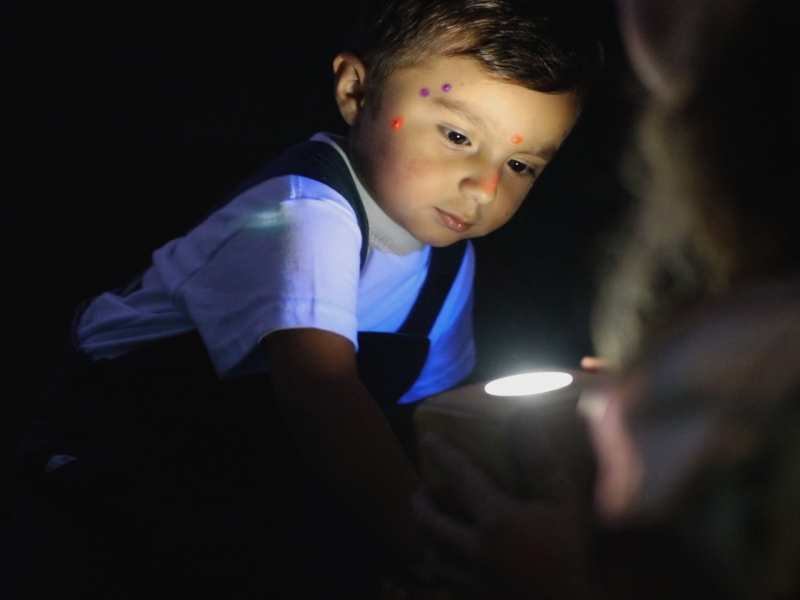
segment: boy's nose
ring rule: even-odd
[[[492,169],[472,174],[464,178],[461,182],[461,192],[472,198],[479,204],[487,204],[493,201],[495,197],[500,175],[497,170]]]

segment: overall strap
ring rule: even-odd
[[[273,178],[288,175],[297,175],[316,180],[332,188],[344,197],[355,211],[362,236],[360,258],[362,270],[365,263],[369,246],[369,233],[367,217],[358,191],[347,164],[337,149],[325,142],[312,140],[296,144],[254,173],[238,186],[225,198],[222,204],[226,203],[247,190],[263,182]]]
[[[397,333],[428,336],[433,325],[459,271],[467,246],[467,240],[463,240],[446,247],[434,247],[431,251],[428,272],[416,301],[405,321]]]

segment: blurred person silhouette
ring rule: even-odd
[[[594,335],[598,357],[608,368],[600,383],[586,387],[578,404],[594,448],[595,478],[586,503],[579,493],[566,502],[522,501],[504,492],[460,450],[431,435],[421,440],[422,451],[447,475],[443,482],[419,489],[414,501],[415,513],[427,535],[430,574],[466,597],[525,598],[734,598],[784,599],[800,597],[800,318],[800,245],[796,219],[787,208],[794,152],[788,150],[797,131],[788,89],[798,61],[791,43],[798,7],[784,0],[618,0],[618,16],[627,54],[649,97],[637,129],[639,203],[625,226],[595,307]],[[598,362],[590,358],[585,366],[596,370]]]

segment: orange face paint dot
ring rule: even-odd
[[[403,117],[401,116],[397,116],[399,117],[394,118],[391,123],[391,127],[395,130],[399,130],[402,128],[403,124]]]
[[[511,138],[511,142],[516,145],[522,143],[524,139],[522,135],[517,134],[513,134]]]
[[[479,185],[480,185],[481,189],[488,193],[492,193],[496,190],[499,179],[499,173],[494,173],[481,181]]]

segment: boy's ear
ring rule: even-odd
[[[335,78],[335,96],[341,115],[350,126],[354,125],[358,118],[364,105],[365,79],[366,70],[363,64],[353,53],[343,52],[336,56],[333,62],[333,66]]]

